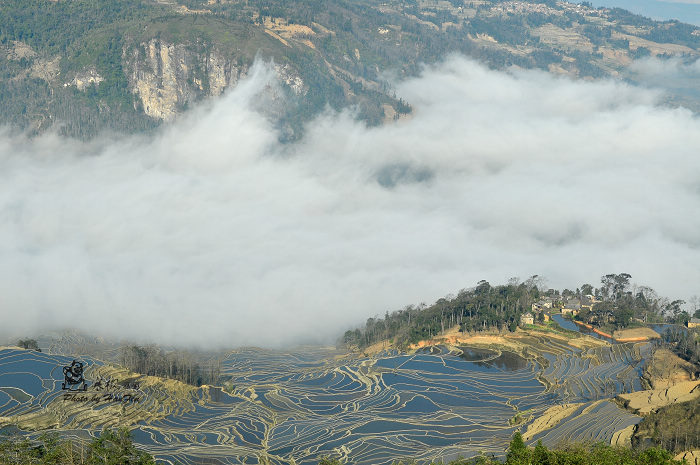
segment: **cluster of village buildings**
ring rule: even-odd
[[[537,321],[549,321],[551,310],[560,312],[563,315],[577,316],[581,310],[592,310],[595,303],[600,302],[592,295],[585,295],[580,298],[572,298],[564,300],[548,297],[543,298],[532,304],[531,311],[522,315],[520,319],[520,326],[532,325]],[[597,313],[590,318],[589,323],[608,323],[614,321],[614,315],[610,312],[604,313]],[[687,324],[687,328],[700,328],[700,318],[690,318]]]
[[[563,15],[562,11],[553,8],[542,3],[534,3],[522,1],[509,1],[507,2],[497,3],[492,7],[490,11],[496,13],[509,14],[507,13],[516,14],[538,13],[546,15]]]
[[[549,321],[550,317],[549,313],[554,309],[558,311],[563,315],[577,316],[582,309],[592,310],[593,306],[598,300],[592,295],[586,295],[581,298],[573,298],[562,300],[550,297],[546,297],[532,304],[531,311],[522,315],[520,321],[520,326],[532,325],[537,320]]]

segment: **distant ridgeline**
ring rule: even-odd
[[[428,306],[424,304],[410,305],[400,310],[385,314],[384,318],[369,318],[363,328],[345,331],[342,341],[348,347],[364,348],[381,341],[391,341],[397,348],[404,348],[419,341],[432,338],[458,325],[461,332],[500,330],[512,332],[516,330],[524,313],[533,312],[533,322],[544,320],[545,307],[540,305],[541,301],[554,311],[570,307],[577,320],[611,331],[654,323],[687,324],[691,317],[688,311],[683,309],[684,301],[659,297],[651,287],[630,284],[631,274],[621,273],[602,276],[600,287],[596,288],[589,284],[583,284],[574,291],[549,289],[545,290],[541,279],[536,275],[523,282],[513,279],[508,284],[495,286],[481,280],[476,287],[461,290],[456,296],[449,295]],[[685,344],[689,351],[685,358],[699,357],[700,349],[693,338]],[[684,337],[680,332],[666,336],[675,342]],[[693,308],[695,318],[700,316],[700,310],[696,301]]]
[[[269,99],[268,112],[278,122],[283,139],[294,140],[303,124],[325,108],[357,107],[359,118],[374,126],[411,112],[411,104],[400,99],[383,76],[386,71],[396,71],[399,76],[415,76],[423,63],[432,63],[451,53],[461,53],[500,69],[513,65],[577,77],[619,76],[635,80],[626,70],[633,58],[682,56],[690,62],[699,56],[700,28],[674,21],[658,22],[618,9],[596,9],[587,4],[569,4],[552,0],[514,1],[486,1],[452,0],[448,2],[305,0],[171,0],[3,0],[0,9],[0,125],[15,125],[38,133],[55,126],[64,134],[88,138],[105,129],[127,132],[145,131],[171,119],[205,98],[219,95],[244,77],[257,55],[275,62],[282,94]],[[700,109],[696,95],[670,96],[672,101]]]

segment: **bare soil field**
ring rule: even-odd
[[[523,440],[528,441],[537,434],[545,430],[553,428],[564,419],[573,414],[582,404],[578,403],[570,404],[557,405],[547,409],[544,413],[528,426],[526,431],[523,435]]]
[[[700,450],[695,450],[693,451],[689,451],[683,452],[674,457],[675,460],[684,461],[689,465],[700,465]]]
[[[685,402],[692,400],[700,396],[700,381],[688,381],[681,382],[670,387],[666,388],[648,390],[618,395],[617,399],[623,401],[627,408],[638,414],[644,415],[663,407],[674,403]]]
[[[638,328],[633,328],[615,331],[613,334],[613,338],[620,342],[635,342],[653,339],[660,338],[660,335],[652,329],[645,327]]]

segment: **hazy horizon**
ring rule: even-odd
[[[595,7],[617,8],[622,8],[639,15],[662,21],[674,20],[700,26],[700,0],[682,0],[678,1],[664,0],[597,0],[589,2]],[[582,3],[578,1],[575,3]]]

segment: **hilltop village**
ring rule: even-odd
[[[590,293],[579,297],[572,297],[564,299],[546,296],[533,303],[530,311],[521,315],[519,325],[524,328],[551,321],[553,314],[558,314],[576,324],[583,330],[587,330],[601,336],[620,342],[637,342],[660,338],[660,334],[648,326],[655,326],[659,328],[672,328],[674,324],[678,327],[683,326],[688,329],[695,329],[700,327],[700,319],[697,310],[692,316],[687,312],[681,311],[676,314],[669,314],[661,321],[656,314],[651,319],[647,312],[642,317],[636,316],[630,318],[628,312],[620,311],[619,307],[610,308],[603,300]]]
[[[437,336],[450,328],[457,328],[460,333],[491,332],[515,332],[518,327],[548,323],[556,315],[604,337],[627,340],[645,340],[661,336],[653,329],[668,325],[668,329],[679,328],[694,330],[700,322],[700,301],[696,296],[689,302],[659,296],[652,288],[632,283],[629,273],[604,275],[598,288],[586,283],[575,290],[545,289],[539,277],[534,276],[522,282],[514,278],[506,285],[493,286],[486,281],[480,281],[475,287],[461,290],[457,295],[448,295],[429,306],[425,304],[410,305],[379,318],[368,318],[364,328],[346,331],[342,341],[348,346],[366,347],[384,340],[391,340],[396,347],[404,347]],[[697,341],[693,340],[683,345],[689,348],[686,358],[698,361]],[[685,337],[690,331],[675,331],[673,337]]]
[[[476,286],[445,297],[430,305],[411,305],[380,318],[369,318],[364,328],[345,332],[344,341],[347,346],[358,349],[364,356],[379,357],[393,349],[419,354],[450,353],[464,356],[474,350],[494,351],[499,354],[513,353],[543,367],[539,379],[562,399],[581,398],[581,393],[594,404],[576,402],[553,406],[544,413],[517,413],[512,420],[513,424],[527,424],[526,441],[550,435],[558,437],[574,425],[593,422],[590,409],[612,403],[638,417],[636,423],[615,431],[603,439],[619,446],[645,447],[656,444],[674,452],[678,460],[685,459],[691,464],[699,464],[700,454],[691,451],[700,446],[700,312],[698,299],[693,297],[689,303],[661,297],[651,288],[633,284],[629,273],[603,275],[599,288],[586,283],[574,291],[545,289],[540,278],[534,276],[523,282],[512,278],[508,284],[495,286],[483,280]],[[613,409],[609,414],[611,423],[618,421],[626,415]],[[620,373],[610,372],[612,364],[621,369]]]
[[[562,301],[551,297],[545,297],[532,304],[531,311],[520,316],[520,327],[524,328],[552,321],[552,314],[559,314],[573,323],[579,325],[582,329],[618,342],[638,342],[662,337],[655,331],[645,326],[647,322],[640,318],[633,318],[633,321],[627,323],[630,328],[615,331],[618,322],[614,311],[607,309],[597,311],[594,306],[602,302],[593,295],[588,294],[578,298],[574,297]],[[691,316],[685,322],[686,327],[692,328],[699,326],[700,320]],[[600,328],[604,328],[611,332],[607,332]]]

